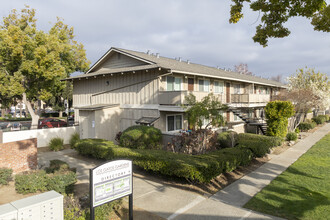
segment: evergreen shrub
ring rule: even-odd
[[[227,132],[222,132],[218,134],[218,140],[220,148],[228,148],[233,147],[237,145],[238,135],[236,132],[232,131],[225,131]]]
[[[271,101],[266,105],[265,110],[268,128],[267,129],[267,135],[270,136],[275,136],[283,138],[285,138],[287,133],[288,123],[288,118],[294,115],[295,111],[294,112],[294,107],[291,102],[287,101]]]
[[[140,125],[136,125],[130,127],[123,131],[122,135],[120,137],[120,145],[123,147],[133,148],[140,149],[159,149],[161,148],[161,144],[162,134],[160,130],[156,128],[149,126]]]
[[[7,185],[11,177],[13,171],[11,170],[13,169],[7,168],[0,168],[0,185]]]
[[[288,132],[287,137],[286,135],[286,140],[289,141],[296,141],[298,137],[298,136],[296,132]]]
[[[70,143],[70,147],[73,149],[77,148],[76,147],[76,144],[80,141],[80,137],[79,133],[75,132],[75,133],[71,135],[69,143]]]

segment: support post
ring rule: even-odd
[[[90,190],[89,188],[90,192],[90,220],[95,220],[94,210],[93,203],[93,176],[92,178],[93,172],[91,168],[90,171],[90,176],[89,174],[90,179],[89,184],[90,182]]]

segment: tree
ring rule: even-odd
[[[314,109],[314,114],[316,115],[318,110],[323,110],[327,109],[330,105],[330,83],[326,74],[321,73],[317,72],[313,69],[298,69],[296,73],[288,78],[288,91],[281,93],[278,99],[290,101],[294,104],[296,113],[295,115],[295,119],[292,126],[294,129],[298,126],[301,121],[301,118],[305,119],[308,112]]]
[[[273,76],[272,75],[271,80],[276,81],[282,83],[282,76],[283,75],[279,74],[275,76]]]
[[[242,8],[245,2],[249,4],[252,10],[261,12],[261,23],[256,28],[256,33],[253,40],[266,48],[269,38],[280,38],[287,37],[290,33],[289,29],[282,25],[287,22],[289,18],[299,16],[311,19],[311,23],[314,27],[314,30],[319,31],[330,32],[330,5],[327,5],[326,0],[304,0],[300,1],[294,0],[253,0],[255,1],[247,0],[232,0],[233,4],[231,6],[229,23],[236,23],[243,18]]]
[[[241,63],[238,65],[233,66],[235,67],[235,72],[237,72],[241,74],[250,75],[252,75],[252,71],[251,73],[248,69],[248,64]]]
[[[58,17],[57,21],[48,32],[36,29],[35,9],[31,9],[27,6],[19,13],[14,9],[8,16],[3,18],[0,28],[0,97],[8,100],[17,97],[23,100],[32,118],[32,129],[37,127],[39,116],[39,112],[35,113],[30,103],[39,100],[47,101],[56,96],[65,88],[66,83],[59,80],[69,76],[71,72],[80,71],[85,71],[89,65],[83,45],[74,40],[74,33],[73,28],[65,24]]]
[[[224,119],[221,113],[221,111],[225,111],[228,107],[220,102],[218,98],[211,93],[207,96],[206,96],[200,101],[196,101],[196,96],[195,96],[191,93],[185,97],[185,101],[187,105],[183,107],[187,108],[186,112],[188,119],[189,124],[191,129],[195,130],[196,126],[197,127],[202,130],[203,122],[205,119],[209,122],[208,123],[205,127],[206,130],[210,125],[215,126],[220,126],[224,124]]]
[[[313,107],[316,114],[318,110],[329,108],[330,104],[330,82],[327,75],[323,73],[317,72],[313,69],[309,68],[310,69],[305,69],[300,69],[293,75],[288,78],[288,88],[289,92],[294,93],[305,93],[307,97],[304,97],[304,103],[296,103],[299,104],[307,105]]]

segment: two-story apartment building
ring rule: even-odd
[[[73,106],[75,110],[75,120],[80,124],[80,133],[82,138],[102,138],[113,140],[117,132],[122,131],[128,127],[134,125],[138,121],[144,123],[151,123],[164,132],[188,129],[188,124],[185,114],[185,109],[181,108],[187,94],[192,93],[200,100],[210,93],[216,94],[222,102],[233,108],[243,109],[251,117],[259,117],[259,112],[275,94],[286,87],[281,83],[254,76],[245,75],[217,68],[210,67],[176,59],[172,59],[153,54],[115,48],[110,48],[86,73],[67,79],[73,81]],[[222,114],[229,123],[240,119],[229,111]]]

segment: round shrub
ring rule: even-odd
[[[80,140],[80,137],[79,133],[75,132],[77,133],[72,134],[70,140],[70,142],[69,142],[72,149],[75,149],[77,144]]]
[[[161,144],[162,134],[160,130],[156,128],[142,125],[136,125],[130,127],[123,131],[123,132],[120,138],[120,145],[124,147],[142,149],[159,149],[161,148]]]
[[[56,137],[58,138],[52,138],[49,143],[49,148],[54,151],[56,151],[63,150],[64,148],[64,142],[63,138]]]
[[[289,132],[286,136],[286,140],[289,141],[296,141],[297,139],[297,133],[295,132]]]
[[[218,141],[221,149],[222,148],[228,148],[233,147],[237,145],[238,135],[236,132],[232,131],[227,131],[218,134]]]

